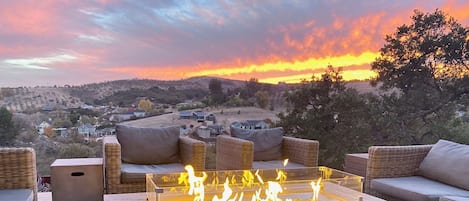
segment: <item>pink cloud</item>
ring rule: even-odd
[[[17,34],[33,35],[50,34],[57,31],[57,17],[53,14],[55,14],[55,7],[56,7],[52,1],[27,1],[29,2],[21,1],[9,1],[1,3],[0,10],[0,17],[1,19],[0,24],[6,29],[2,29],[4,33]]]
[[[89,76],[95,79],[118,77],[139,77],[165,79],[179,79],[184,77],[190,72],[231,67],[235,68],[239,67],[280,62],[294,63],[316,58],[338,57],[349,54],[359,55],[365,52],[377,52],[383,44],[385,35],[394,32],[398,26],[411,21],[412,10],[417,9],[430,12],[440,8],[466,26],[469,21],[469,2],[455,0],[430,2],[426,1],[399,1],[395,2],[358,0],[354,1],[288,1],[283,3],[242,0],[233,2],[211,1],[203,3],[165,0],[157,1],[129,1],[109,0],[87,1],[72,0],[68,1],[48,0],[41,1],[19,0],[19,1],[0,1],[0,62],[9,59],[45,58],[66,54],[73,55],[76,59],[60,63],[49,63],[48,67],[66,75],[79,70],[90,72],[108,72],[107,76]],[[233,75],[238,78],[261,77],[287,75],[297,71],[293,70],[273,71],[269,72],[250,72]],[[24,76],[35,77],[36,73],[26,74],[22,72]],[[355,68],[368,69],[367,64]],[[311,66],[311,68],[324,68],[324,66]]]

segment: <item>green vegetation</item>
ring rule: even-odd
[[[464,143],[469,142],[469,122],[467,116],[467,107],[469,91],[469,29],[461,26],[452,18],[438,10],[433,13],[426,14],[416,11],[411,25],[403,25],[397,28],[396,32],[386,37],[386,43],[380,51],[381,55],[371,66],[378,73],[378,77],[373,83],[382,83],[382,91],[379,95],[369,94],[360,94],[356,90],[345,87],[339,70],[329,67],[328,71],[320,77],[314,77],[310,82],[305,82],[297,89],[285,95],[287,101],[290,105],[287,114],[280,113],[278,125],[284,127],[287,133],[300,137],[319,140],[320,144],[320,164],[341,169],[345,153],[366,152],[370,145],[400,145],[433,143],[442,138]]]
[[[269,103],[269,93],[266,91],[259,91],[255,93],[256,101],[260,108],[266,109]]]
[[[174,104],[182,102],[188,99],[202,99],[207,95],[207,91],[199,89],[193,89],[171,90],[165,90],[158,87],[153,87],[149,89],[133,89],[125,91],[120,91],[113,94],[95,102],[97,104],[102,105],[106,105],[110,102],[114,103],[118,103],[119,106],[128,106],[136,103],[138,97],[148,97],[151,101],[164,104]]]
[[[374,127],[374,119],[369,117],[377,114],[374,105],[380,105],[375,103],[379,99],[370,97],[370,94],[361,94],[354,89],[346,88],[339,72],[330,67],[329,71],[320,77],[313,77],[312,81],[303,83],[298,89],[286,95],[287,101],[291,106],[287,114],[279,113],[280,120],[279,125],[283,127],[287,133],[298,137],[318,140],[320,143],[320,164],[338,168],[340,168],[343,161],[345,153],[364,152],[374,141],[373,133]]]
[[[56,136],[54,137],[48,137],[44,135],[37,136],[39,135],[37,133],[33,133],[27,132],[28,133],[23,133],[18,136],[16,141],[15,146],[26,147],[33,147],[36,153],[37,163],[37,167],[38,175],[42,176],[50,174],[50,166],[55,159],[60,158],[68,158],[91,157],[102,157],[102,146],[100,142],[86,142],[83,137],[83,136],[77,133],[72,133],[65,137]]]
[[[10,97],[15,95],[14,89],[10,88],[0,88],[0,99],[2,99],[6,97]]]
[[[210,98],[209,101],[210,105],[218,105],[225,102],[226,100],[226,96],[223,91],[222,84],[218,79],[211,79],[209,83]]]
[[[12,120],[13,115],[6,108],[2,107],[0,109],[0,146],[12,146],[16,137],[18,133],[17,129],[16,129]]]
[[[211,79],[209,83],[209,88],[210,94],[209,98],[202,101],[206,104],[210,106],[216,106],[220,105],[229,106],[233,106],[237,107],[242,106],[253,106],[257,103],[258,106],[265,109],[269,106],[269,101],[271,104],[272,109],[273,107],[273,102],[270,101],[271,98],[269,97],[273,94],[273,88],[271,84],[267,84],[259,83],[256,78],[251,78],[250,80],[245,82],[244,86],[232,89],[228,89],[224,92],[221,80],[215,79]]]
[[[394,132],[401,137],[400,143],[424,143],[433,142],[436,138],[449,137],[448,125],[454,123],[455,113],[464,109],[467,103],[469,91],[469,27],[463,27],[453,18],[436,9],[435,13],[423,13],[416,10],[412,18],[413,23],[409,25],[402,25],[392,34],[387,36],[384,47],[380,50],[381,55],[371,66],[379,74],[377,82],[383,83],[382,89],[398,88],[403,93],[398,96],[394,94],[384,97],[384,104],[390,106],[389,113],[395,116],[392,120],[396,124]]]

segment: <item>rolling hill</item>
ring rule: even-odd
[[[7,107],[10,111],[19,112],[34,112],[40,110],[44,107],[53,107],[57,105],[61,105],[73,108],[85,104],[103,104],[110,101],[123,99],[130,100],[143,96],[148,97],[152,97],[156,100],[161,97],[167,97],[167,100],[160,99],[159,102],[172,101],[183,101],[186,99],[199,99],[208,94],[208,86],[211,79],[217,79],[221,81],[223,90],[238,88],[244,86],[245,81],[227,79],[204,76],[179,80],[169,81],[142,79],[120,80],[89,84],[78,86],[50,87],[31,87],[9,88],[0,88],[0,107]],[[353,82],[347,83],[348,86],[354,88],[363,93],[370,92],[376,92],[376,89],[370,86],[369,82]]]

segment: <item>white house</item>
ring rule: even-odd
[[[269,126],[265,121],[261,120],[246,120],[246,123],[251,127],[248,129],[265,129],[269,128]]]
[[[115,114],[111,115],[110,120],[113,121],[120,122],[132,119],[133,118],[135,118],[135,116],[133,112],[128,112],[130,113]]]
[[[246,129],[265,129],[269,128],[269,126],[265,121],[261,120],[247,120],[243,122],[233,122],[230,126],[232,127]]]
[[[91,123],[85,123],[87,124],[80,125],[78,128],[78,133],[84,135],[84,136],[89,138],[91,136],[95,136],[96,134],[96,128],[95,126],[90,124]]]
[[[138,118],[140,118],[145,117],[146,113],[144,110],[137,110],[133,111],[134,116]]]
[[[48,122],[44,121],[42,122],[37,126],[37,130],[39,134],[44,134],[44,129],[51,126]]]
[[[54,128],[52,129],[56,134],[57,135],[62,137],[66,137],[69,133],[68,134],[68,129],[66,128]]]

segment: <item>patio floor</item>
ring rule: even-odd
[[[104,195],[104,201],[146,201],[146,193],[130,193],[126,194],[108,194]],[[52,201],[52,193],[50,192],[39,192],[38,195],[38,201]]]

